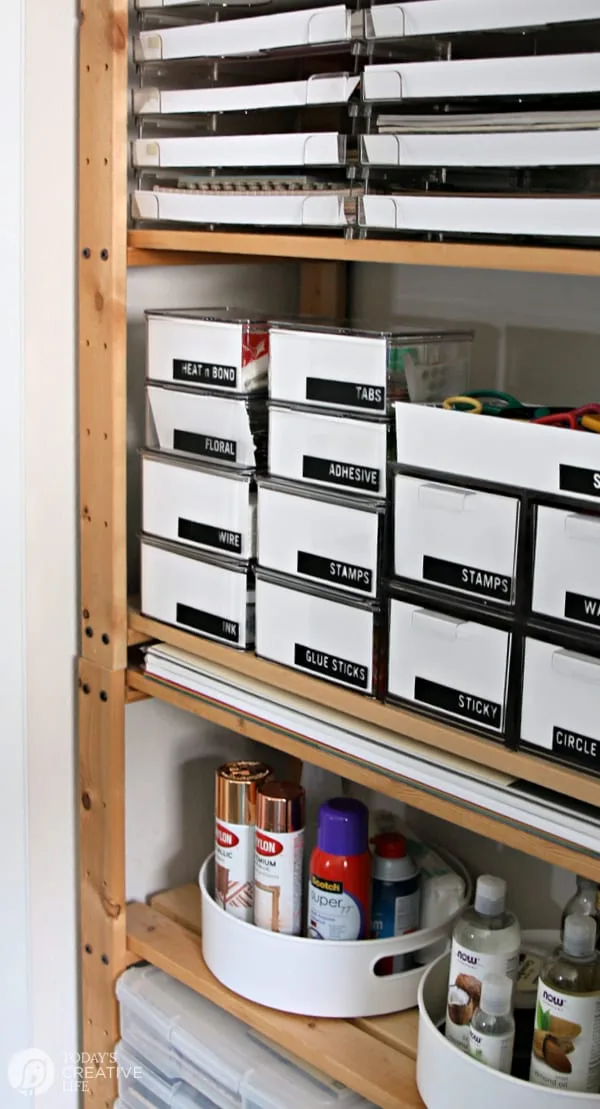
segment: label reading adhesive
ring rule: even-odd
[[[415,700],[434,706],[443,710],[498,730],[502,728],[502,705],[488,700],[417,676],[415,682],[414,694]]]
[[[241,554],[242,548],[242,537],[240,533],[188,520],[184,518],[178,518],[178,537],[193,542],[215,548]]]
[[[316,480],[330,484],[337,485],[374,492],[378,492],[380,487],[380,471],[375,468],[360,466],[338,461],[310,456],[303,456],[303,477],[309,479]]]
[[[173,359],[173,380],[190,382],[194,384],[206,385],[225,388],[236,388],[237,382],[237,372],[236,367],[204,362]]]
[[[324,580],[330,583],[369,593],[372,589],[372,571],[369,569],[315,555],[302,551],[297,551],[297,573],[306,575]]]
[[[294,661],[295,665],[325,676],[333,680],[353,686],[360,689],[369,689],[369,672],[368,667],[337,656],[296,643],[294,649]]]
[[[235,462],[237,458],[237,442],[233,440],[204,435],[175,429],[173,435],[173,449],[207,457],[216,458],[231,462]]]
[[[512,577],[425,555],[423,559],[423,579],[432,581],[481,596],[509,602],[511,598],[512,588]]]
[[[306,381],[306,399],[321,403],[336,404],[344,406],[379,411],[385,411],[385,390],[383,386],[378,386],[338,381],[327,379],[308,377]]]
[[[238,622],[225,619],[212,613],[206,612],[184,604],[178,603],[176,609],[176,623],[184,624],[208,635],[234,643],[238,643],[240,638],[240,626]]]
[[[600,497],[600,470],[596,471],[582,467],[560,464],[559,469],[559,490],[578,493],[596,497]]]
[[[554,727],[552,737],[552,751],[567,757],[585,766],[596,769],[600,766],[600,741],[565,728]]]
[[[600,599],[595,598],[570,592],[566,592],[564,614],[565,618],[590,624],[600,628]]]

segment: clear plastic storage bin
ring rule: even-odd
[[[219,1109],[220,1103],[204,1096],[182,1081],[170,1082],[145,1059],[128,1049],[122,1042],[115,1047],[115,1057],[119,1070],[118,1078],[121,1109]]]

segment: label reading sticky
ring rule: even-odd
[[[295,665],[327,677],[333,680],[353,686],[360,689],[369,689],[369,672],[368,667],[337,656],[296,643],[294,649],[294,661]]]
[[[297,552],[297,573],[306,575],[324,580],[330,583],[365,592],[370,592],[372,588],[372,571],[369,569],[315,555],[302,551]]]
[[[565,618],[590,624],[594,626],[600,626],[600,599],[595,598],[570,592],[566,592],[564,614]]]
[[[237,384],[237,372],[236,367],[211,363],[173,359],[173,380],[185,381],[190,383],[225,388],[235,388]]]
[[[600,741],[566,728],[554,727],[552,737],[552,752],[566,756],[582,765],[596,769],[600,766]]]
[[[242,533],[231,531],[200,523],[183,518],[178,519],[178,537],[193,542],[214,548],[225,550],[237,554],[241,554],[242,548]]]
[[[572,465],[560,464],[559,469],[559,490],[578,493],[596,497],[600,497],[600,470],[597,471]]]
[[[221,459],[225,461],[235,462],[237,458],[237,441],[184,431],[175,429],[173,435],[173,449],[204,456]]]
[[[359,466],[338,461],[310,456],[303,456],[303,477],[328,483],[374,492],[378,492],[380,487],[380,471],[374,468]]]
[[[306,399],[321,403],[336,404],[382,412],[385,408],[385,389],[381,386],[376,386],[309,377],[306,380]]]
[[[240,626],[238,622],[225,619],[212,613],[206,612],[184,604],[178,603],[176,609],[176,622],[188,626],[217,638],[224,639],[229,642],[238,643],[240,635]]]
[[[510,602],[512,587],[512,577],[425,555],[423,559],[423,579],[432,581],[481,596]]]
[[[415,700],[437,707],[454,714],[498,730],[502,728],[502,706],[498,703],[416,676],[414,694]]]

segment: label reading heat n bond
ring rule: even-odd
[[[255,825],[243,825],[226,822],[217,819],[215,829],[215,900],[225,910],[247,922],[253,922],[254,889],[254,865]]]
[[[173,359],[173,380],[180,381],[188,381],[194,384],[209,385],[226,388],[235,388],[237,383],[237,372],[235,366],[217,364],[190,360]]]
[[[359,901],[346,891],[341,881],[323,879],[312,874],[310,880],[307,931],[308,937],[314,939],[339,940],[355,940],[364,935],[364,914]]]

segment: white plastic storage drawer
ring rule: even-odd
[[[246,468],[255,468],[263,458],[266,427],[266,413],[264,404],[241,397],[237,399],[197,389],[180,389],[169,386],[148,385],[147,390],[148,414],[147,447],[170,450],[207,461]]]
[[[600,515],[589,514],[542,506],[535,508],[535,546],[532,608],[534,612],[583,625],[600,631]]]
[[[226,392],[248,392],[267,387],[269,356],[269,337],[267,323],[263,320],[237,318],[232,310],[187,309],[174,311],[147,312],[147,354],[146,373],[149,380],[181,385],[202,386]]]
[[[199,547],[247,559],[254,557],[256,546],[256,497],[251,473],[189,463],[170,456],[145,454],[142,460],[142,528],[145,533],[194,547]]]
[[[189,550],[144,536],[141,540],[141,607],[143,615],[240,648],[252,647],[254,639],[254,596],[252,579],[246,562]]]
[[[363,597],[376,597],[378,588],[386,504],[366,498],[348,498],[268,479],[258,482],[258,508],[259,562],[261,567],[278,572],[299,576],[317,583],[354,592]]]
[[[387,422],[317,413],[312,410],[281,407],[271,404],[269,410],[269,474],[293,480],[313,482],[340,491],[385,497],[386,481]]]
[[[390,604],[388,695],[455,719],[502,734],[505,724],[507,681],[511,642],[511,632],[466,618],[452,616],[407,600],[391,597]]]
[[[430,479],[398,473],[394,477],[394,572],[396,576],[447,588],[484,600],[492,600],[507,605],[515,602],[517,543],[520,503],[518,498],[483,492]]]
[[[350,601],[326,590],[308,591],[308,587],[303,583],[270,575],[258,569],[256,584],[256,652],[259,656],[368,694],[374,694],[377,689],[378,674],[374,672],[378,650],[377,607],[371,602]]]
[[[564,760],[589,768],[600,771],[600,658],[528,636],[525,643],[521,726],[521,739],[526,743]]]

